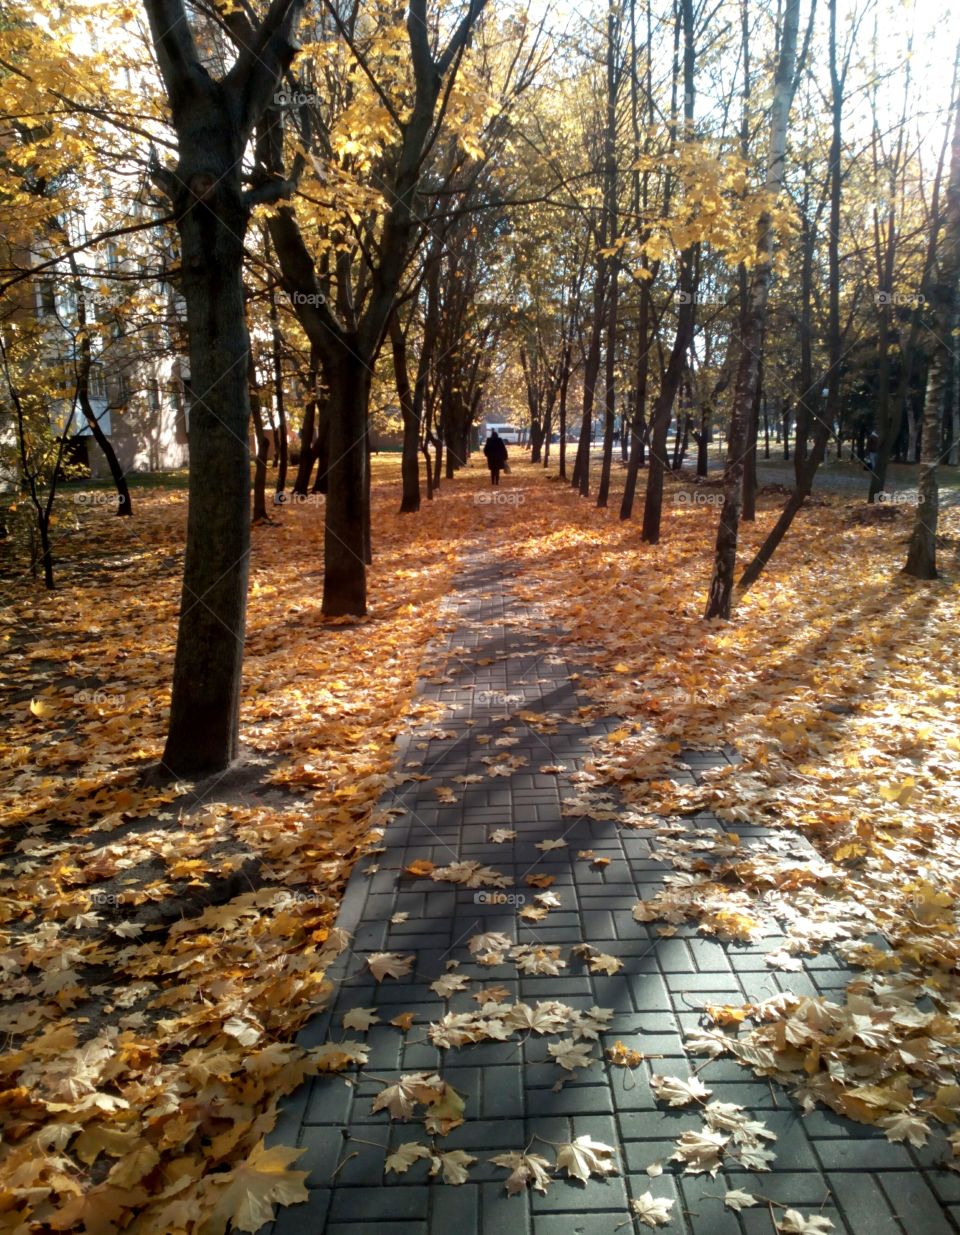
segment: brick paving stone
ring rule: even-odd
[[[411,1219],[425,1219],[427,1215],[429,1191],[428,1187],[416,1185],[394,1184],[384,1184],[377,1188],[334,1186],[329,1219],[331,1223],[377,1223],[387,1221]]]
[[[744,1210],[740,1216],[745,1235],[772,1235],[772,1223],[767,1207],[758,1206]],[[820,1216],[833,1224],[833,1229],[828,1228],[830,1235],[854,1235],[837,1209],[828,1205],[797,1207],[804,1217]],[[708,1235],[707,1231],[702,1235]]]
[[[331,1194],[329,1189],[309,1189],[309,1200],[302,1205],[279,1211],[273,1227],[273,1235],[302,1235],[306,1231],[324,1231],[327,1213],[329,1209]]]
[[[902,1228],[892,1211],[882,1189],[874,1176],[865,1172],[831,1172],[828,1177],[834,1202],[840,1209],[853,1235],[900,1235]],[[919,1226],[913,1229],[926,1231],[926,1227]]]
[[[708,1175],[695,1175],[683,1174],[676,1179],[694,1232],[712,1235],[741,1235],[740,1221],[735,1213],[724,1205],[721,1199],[725,1188],[720,1180],[712,1178]],[[729,1181],[730,1188],[736,1186],[735,1181]]]
[[[507,1195],[504,1187],[507,1171],[501,1167],[501,1179],[496,1183],[487,1183],[481,1186],[481,1231],[486,1235],[531,1235],[531,1222],[529,1206],[526,1198]],[[447,1231],[437,1230],[432,1235],[447,1235]]]
[[[899,1218],[906,1232],[921,1232],[925,1235],[950,1235],[955,1230],[953,1222],[944,1212],[934,1193],[919,1173],[884,1171],[876,1176],[894,1212]]]
[[[785,1090],[727,1059],[695,1060],[683,1054],[683,1036],[700,1025],[703,1003],[757,1000],[784,990],[837,997],[852,976],[831,951],[805,958],[802,973],[779,973],[764,958],[785,942],[777,921],[764,921],[762,937],[747,945],[702,937],[693,921],[679,924],[669,939],[632,917],[636,902],[655,895],[673,866],[656,858],[658,821],[641,830],[561,813],[575,788],[565,777],[538,772],[541,765],[561,763],[572,773],[594,757],[590,738],[618,728],[617,717],[580,724],[571,666],[585,663],[513,589],[507,565],[476,554],[466,561],[459,589],[449,594],[436,643],[425,659],[453,681],[420,680],[418,697],[445,710],[399,737],[395,765],[430,777],[385,791],[382,806],[403,811],[386,827],[378,872],[353,871],[336,922],[352,934],[351,947],[328,972],[336,987],[331,1005],[306,1024],[296,1039],[306,1048],[350,1038],[366,1042],[370,1062],[362,1074],[315,1076],[284,1101],[270,1143],[301,1147],[310,1200],[283,1211],[260,1235],[600,1235],[634,1230],[626,1205],[644,1192],[675,1199],[669,1231],[683,1235],[772,1235],[767,1206],[735,1215],[718,1198],[733,1185],[833,1221],[838,1235],[932,1235],[960,1231],[960,1176],[941,1169],[944,1146],[939,1130],[922,1151],[889,1142],[882,1133],[817,1108],[805,1118]],[[616,1015],[593,1049],[594,1064],[569,1076],[548,1058],[548,1038],[536,1034],[440,1051],[426,1039],[430,1021],[478,1009],[470,996],[481,986],[504,985],[508,1001],[560,1001],[583,1012],[597,1003]],[[696,1065],[716,1100],[738,1103],[776,1132],[774,1169],[760,1175],[728,1159],[718,1179],[683,1174],[670,1159],[680,1133],[702,1128],[700,1110],[658,1108],[649,1084],[650,1071],[687,1077]],[[432,1140],[416,1117],[399,1123],[371,1110],[373,1097],[405,1072],[437,1070],[465,1097],[465,1122],[436,1141],[441,1152],[460,1148],[476,1157],[466,1185],[454,1187],[428,1177],[429,1163],[420,1160],[404,1175],[384,1175],[385,1157],[403,1143]],[[585,1134],[616,1148],[620,1174],[583,1184],[557,1179],[546,1192],[509,1197],[504,1186],[508,1172],[488,1159],[527,1146],[552,1160],[554,1144]],[[400,875],[416,857],[444,865],[469,857],[504,873],[510,893],[533,903],[528,874],[550,874],[561,905],[540,922],[522,920],[516,903],[494,901],[486,891]],[[467,952],[469,936],[491,930],[535,946],[559,946],[566,964],[557,976],[520,974],[512,962],[486,968]],[[375,983],[365,962],[371,951],[414,953],[414,970],[405,979]],[[743,846],[764,852],[803,849],[806,841],[768,828],[737,824]],[[585,940],[624,961],[618,974],[593,976],[569,948]],[[690,752],[680,783],[702,783],[703,772],[737,760],[732,752]],[[454,959],[469,989],[442,1000],[429,987]],[[382,1021],[365,1034],[341,1029],[343,1013],[355,1007],[376,1007]],[[618,1040],[649,1058],[632,1072],[607,1063],[602,1052]],[[528,760],[512,777],[490,778],[484,759],[503,752]],[[433,791],[470,772],[484,780],[454,787],[457,802],[443,806]],[[516,717],[523,710],[565,715],[553,732]],[[704,811],[683,823],[691,829],[728,830]],[[519,742],[505,749],[476,739],[501,736],[508,725]],[[488,837],[497,826],[515,829],[517,840],[495,845]],[[415,1014],[409,1034],[387,1024],[398,1012]],[[587,848],[612,860],[600,869],[575,855]],[[537,843],[560,836],[568,842],[561,850],[538,851]],[[664,1174],[651,1179],[645,1167],[662,1160]]]

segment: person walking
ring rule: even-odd
[[[499,486],[500,471],[508,469],[508,454],[506,444],[499,436],[496,430],[492,430],[484,446],[484,452],[491,475],[491,483],[495,486]]]

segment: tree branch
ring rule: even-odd
[[[159,67],[175,117],[185,101],[185,96],[192,93],[197,84],[210,84],[209,75],[201,63],[191,29],[189,25],[183,0],[144,0]]]

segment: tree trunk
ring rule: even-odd
[[[285,490],[288,461],[288,439],[282,358],[282,339],[276,302],[275,281],[271,274],[269,285],[269,300],[271,325],[274,390],[278,422],[278,451],[275,460],[278,464],[276,487],[276,495],[283,495]]]
[[[772,273],[775,234],[773,219],[769,209],[764,209],[757,223],[756,250],[757,256],[744,323],[730,427],[724,481],[724,497],[717,534],[714,569],[705,617],[730,618],[742,497],[742,484],[748,424],[752,412],[758,379],[758,364]],[[765,187],[770,201],[778,197],[784,181],[787,130],[795,68],[799,15],[799,0],[786,0],[781,44],[771,111],[769,149]]]
[[[709,406],[705,404],[702,409],[700,427],[695,437],[697,452],[696,475],[701,478],[707,478],[709,469],[709,419],[710,411]]]
[[[277,0],[260,22],[248,18],[247,45],[258,51],[240,56],[227,76],[215,81],[202,62],[182,0],[145,0],[152,38],[177,137],[178,161],[175,171],[154,166],[154,178],[172,200],[181,244],[181,289],[186,301],[192,397],[189,418],[189,500],[182,597],[174,666],[169,728],[162,763],[165,773],[176,776],[216,772],[227,766],[238,753],[239,713],[250,546],[248,340],[242,282],[244,239],[254,198],[242,192],[243,153],[294,53],[293,35],[301,14],[300,0]]]
[[[370,382],[370,371],[360,356],[359,343],[354,340],[339,350],[337,361],[326,366],[325,376],[329,391],[326,441],[329,452],[325,474],[327,487],[324,551],[324,582],[322,612],[327,616],[364,615],[366,610],[367,521],[367,470],[368,466],[367,429]]]
[[[252,518],[254,523],[267,520],[266,495],[267,458],[269,449],[269,441],[264,429],[259,386],[251,351],[249,369],[249,385],[251,416],[257,448],[255,459],[253,494],[253,509]]]
[[[633,408],[630,425],[630,444],[628,465],[620,511],[621,520],[629,519],[632,514],[639,468],[644,464],[646,421],[646,404],[649,369],[649,330],[650,294],[648,280],[641,285],[637,343],[638,347],[637,372]]]
[[[939,510],[937,468],[942,452],[942,426],[953,354],[951,345],[958,324],[957,289],[960,278],[960,98],[954,101],[956,110],[951,151],[950,174],[944,214],[944,233],[935,276],[930,283],[930,307],[933,318],[932,335],[932,352],[928,369],[923,424],[921,465],[914,523],[904,572],[914,578],[929,580],[937,578],[936,542]]]
[[[590,340],[584,367],[584,386],[583,409],[579,439],[571,483],[584,497],[589,494],[590,451],[593,428],[592,421],[597,379],[599,375],[602,331],[603,327],[603,309],[606,291],[606,259],[599,258],[594,287],[594,309]]]
[[[566,344],[563,356],[559,398],[559,475],[560,479],[566,479],[567,416],[567,397],[570,373],[570,347]]]
[[[598,489],[597,506],[602,508],[607,506],[609,495],[612,462],[616,391],[615,390],[615,374],[618,288],[617,283],[617,270],[615,265],[611,274],[611,283],[609,296],[605,363],[604,430],[603,451],[600,481]]]
[[[216,168],[220,175],[211,191],[202,176],[180,175],[190,184],[195,201],[181,216],[182,288],[187,307],[191,384],[189,424],[189,509],[182,598],[173,680],[169,730],[162,763],[169,772],[179,776],[219,771],[236,757],[239,737],[239,709],[249,561],[249,449],[248,343],[242,281],[243,243],[247,217],[240,200],[240,151]]]
[[[79,359],[77,367],[77,399],[94,439],[105,457],[117,492],[118,507],[116,512],[120,516],[132,516],[132,508],[128,484],[124,473],[109,438],[105,435],[93,409],[89,396],[89,381],[92,364],[92,352],[90,339],[87,327],[86,300],[79,268],[75,255],[71,253],[68,257],[76,297],[79,344]]]
[[[606,217],[604,232],[606,243],[616,249],[618,235],[617,192],[618,175],[616,142],[617,132],[617,102],[619,79],[616,51],[619,34],[618,5],[609,5],[607,17],[605,150],[604,155],[604,210]],[[603,508],[608,504],[612,459],[615,412],[615,378],[618,290],[618,260],[615,252],[610,259],[607,307],[604,398],[604,433],[600,481],[598,489],[597,506]]]
[[[743,504],[742,517],[744,521],[754,522],[756,517],[757,467],[757,445],[759,430],[759,416],[763,377],[763,360],[762,355],[763,341],[761,338],[761,353],[757,363],[758,371],[748,434],[747,456],[745,461],[743,485]]]
[[[679,259],[679,304],[676,337],[651,418],[650,433],[650,453],[641,538],[646,543],[659,544],[661,522],[664,472],[667,465],[666,446],[672,409],[686,366],[694,329],[697,276],[695,269],[697,246],[692,244],[682,252]],[[682,29],[683,39],[682,74],[683,96],[683,126],[684,144],[693,139],[696,55],[693,0],[680,0],[675,9],[679,19],[678,32]]]
[[[395,312],[391,319],[390,332],[396,386],[402,414],[403,434],[401,471],[402,483],[401,513],[419,512],[420,506],[419,457],[419,436],[420,428],[414,405],[413,393],[410,386],[407,364],[406,338]]]
[[[813,263],[815,236],[814,224],[808,215],[809,193],[805,188],[802,216],[802,247],[800,303],[800,365],[796,406],[794,458],[794,475],[796,484],[800,485],[804,472],[808,448],[811,413],[809,400],[816,400],[818,396],[814,389],[812,353],[812,307]]]
[[[693,268],[693,250],[686,250],[681,256],[680,291],[677,331],[669,360],[651,418],[651,436],[642,532],[642,541],[652,544],[659,544],[661,523],[664,474],[667,467],[667,440],[671,413],[687,362],[689,349],[693,334],[695,305],[694,300],[695,279]]]

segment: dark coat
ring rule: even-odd
[[[506,444],[497,434],[491,434],[484,446],[484,452],[489,469],[502,469],[509,459]]]

